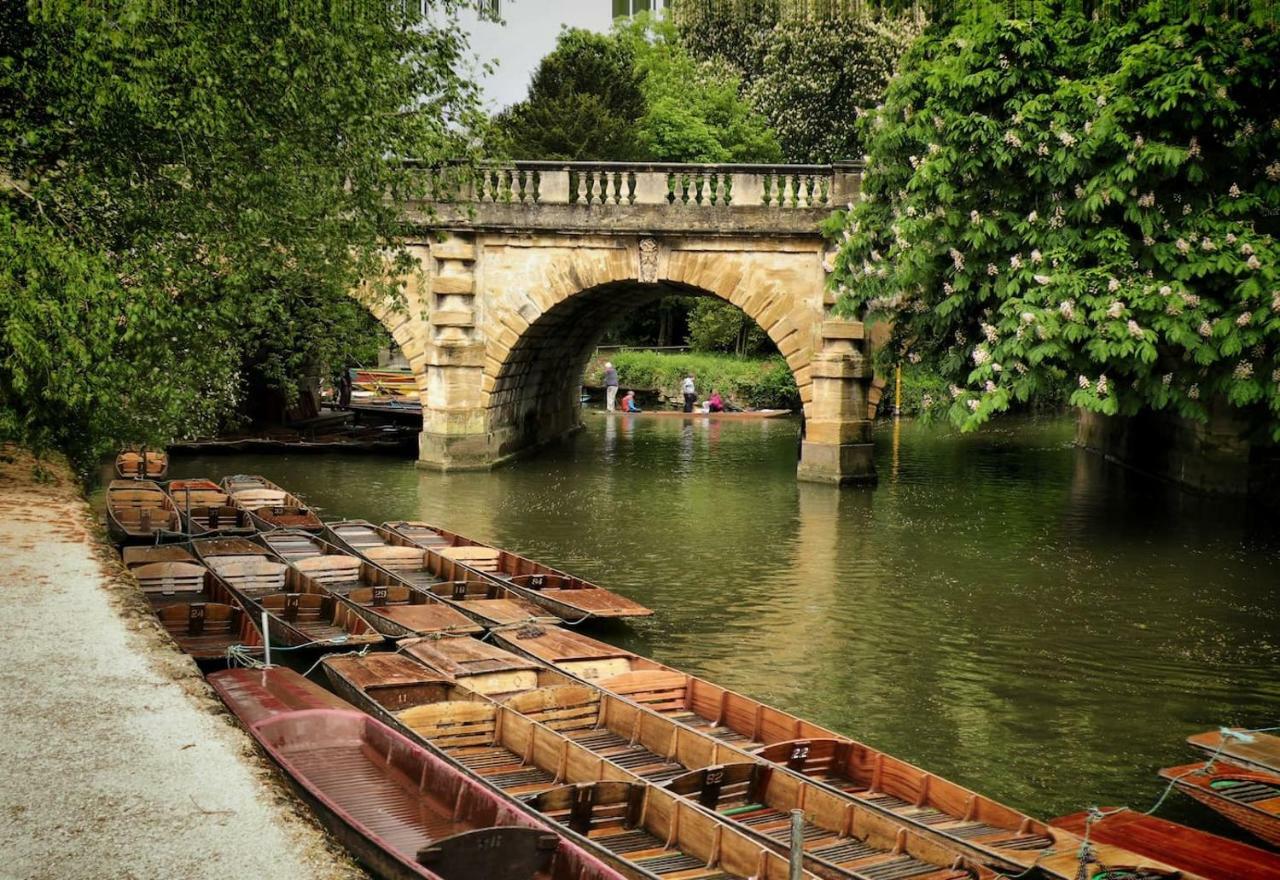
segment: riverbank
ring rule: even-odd
[[[584,385],[603,385],[603,364],[610,360],[618,370],[621,387],[656,390],[661,398],[668,401],[682,401],[680,390],[682,379],[691,372],[696,376],[696,387],[703,398],[714,388],[740,406],[754,408],[798,409],[800,405],[798,390],[793,376],[783,357],[749,358],[714,352],[687,352],[675,353],[646,350],[621,350],[597,355],[588,366],[584,376]]]
[[[6,771],[0,778],[0,806],[7,821],[0,831],[0,851],[5,852],[4,876],[29,880],[112,877],[166,877],[199,878],[254,877],[352,880],[365,876],[313,825],[212,694],[192,662],[171,645],[133,583],[124,576],[68,468],[59,460],[44,461],[44,479],[37,479],[32,457],[11,447],[0,447],[0,568],[5,574],[0,595],[0,687],[6,696],[0,719],[0,742],[5,743]]]

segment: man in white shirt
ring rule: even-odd
[[[683,411],[687,413],[691,413],[697,398],[693,373],[689,373],[682,382],[682,389],[684,400],[684,406]]]

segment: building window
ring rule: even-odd
[[[642,12],[655,12],[661,9],[662,5],[661,0],[612,0],[612,12],[614,18],[629,17]]]

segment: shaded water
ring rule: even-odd
[[[1099,803],[1149,807],[1160,790],[1155,768],[1194,760],[1181,741],[1190,733],[1227,723],[1256,727],[1280,724],[1280,537],[1273,518],[1239,503],[1203,499],[1122,471],[1071,447],[1072,423],[1067,419],[1007,420],[975,437],[906,422],[876,431],[877,489],[836,489],[795,483],[796,422],[700,422],[589,415],[586,430],[562,446],[493,473],[445,475],[417,470],[411,461],[341,455],[177,457],[172,476],[260,472],[319,506],[326,518],[421,519],[513,549],[588,578],[655,608],[654,618],[600,632],[605,639],[786,708],[1044,818]],[[1160,814],[1220,829],[1207,812],[1174,797]]]

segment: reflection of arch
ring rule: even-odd
[[[820,247],[808,243],[754,242],[750,248],[713,240],[671,249],[639,236],[628,241],[606,240],[492,243],[485,247],[480,272],[484,289],[493,291],[499,302],[485,302],[480,323],[486,341],[482,385],[490,447],[497,458],[566,433],[578,423],[577,383],[597,340],[613,320],[636,306],[674,292],[715,296],[734,305],[759,324],[786,359],[796,379],[807,416],[813,392],[810,364],[823,314],[823,274]]]

